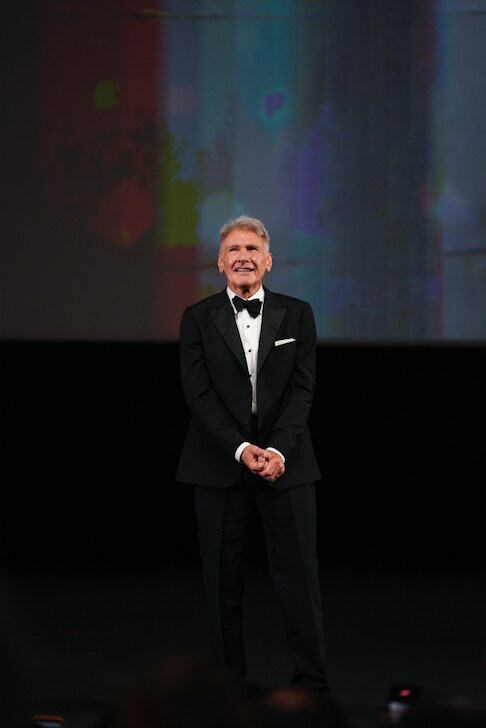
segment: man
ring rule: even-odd
[[[313,312],[307,302],[272,292],[261,284],[265,274],[273,268],[269,234],[261,221],[245,215],[225,223],[220,232],[218,270],[226,277],[227,288],[185,309],[180,326],[180,360],[183,391],[192,415],[175,479],[195,485],[195,503],[202,567],[208,599],[214,654],[217,664],[244,679],[247,669],[242,635],[242,605],[246,533],[252,508],[256,506],[263,522],[271,575],[285,616],[288,646],[295,668],[290,682],[296,686],[328,692],[316,547],[315,482],[320,476],[307,423],[314,393],[316,332]]]

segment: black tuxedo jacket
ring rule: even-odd
[[[191,416],[176,475],[178,481],[202,486],[230,487],[236,482],[245,466],[235,461],[234,452],[243,441],[250,441],[251,409],[251,382],[232,306],[225,290],[198,302],[184,310],[180,328],[180,367],[183,390]],[[289,296],[273,293],[265,287],[265,295],[257,365],[258,446],[277,448],[286,457],[286,472],[272,486],[281,489],[315,481],[321,477],[307,424],[315,387],[315,363],[316,329],[312,309],[307,302]]]

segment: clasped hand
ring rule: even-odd
[[[266,450],[254,445],[248,445],[243,451],[241,458],[242,462],[254,473],[259,475],[266,480],[272,482],[274,481],[285,472],[285,465],[281,457],[276,453],[271,450]]]

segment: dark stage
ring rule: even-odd
[[[131,568],[93,573],[71,570],[61,573],[37,571],[15,579],[17,607],[10,621],[16,645],[16,656],[22,663],[22,691],[28,713],[46,712],[64,715],[67,728],[92,728],[126,688],[163,657],[175,650],[207,651],[205,611],[199,572],[182,568],[171,571],[162,566],[158,569]],[[465,697],[484,707],[484,617],[483,584],[479,574],[379,572],[356,570],[327,571],[324,566],[321,577],[327,637],[329,672],[334,692],[352,726],[373,727],[384,709],[390,685],[403,683],[416,685],[435,698]],[[282,618],[265,570],[253,568],[250,572],[245,600],[249,679],[263,688],[288,681],[291,670],[285,647]]]

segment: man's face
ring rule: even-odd
[[[260,287],[265,273],[271,270],[272,264],[272,256],[270,252],[266,252],[264,241],[253,231],[245,229],[235,229],[226,237],[221,246],[218,258],[218,268],[220,273],[224,273],[228,285],[231,290],[239,295],[252,296]]]

